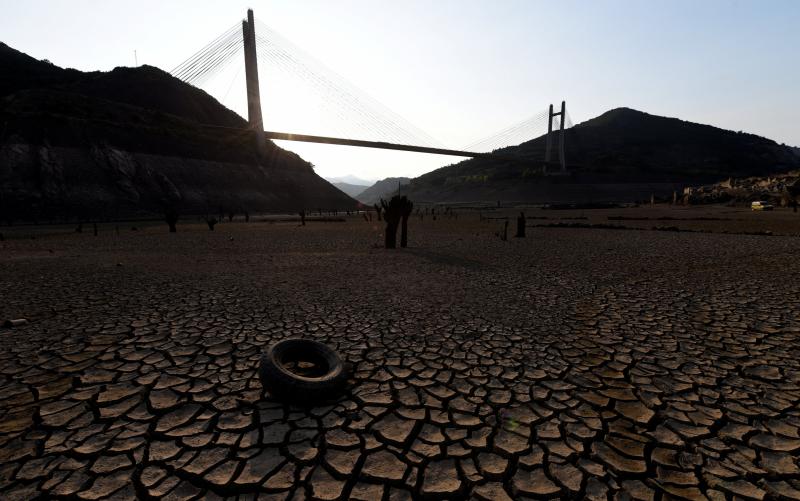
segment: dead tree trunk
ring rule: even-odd
[[[399,196],[395,196],[387,203],[385,200],[381,199],[381,207],[383,211],[383,218],[386,222],[385,239],[385,248],[390,249],[396,248],[397,244],[397,238],[396,233],[402,217],[402,203]]]
[[[397,231],[398,223],[397,221],[391,221],[387,219],[386,223],[385,242],[385,248],[390,249],[394,249],[397,247],[396,240],[396,235]]]
[[[401,236],[401,248],[406,248],[407,244],[408,228],[407,230],[409,216],[412,214],[413,207],[413,203],[404,196],[401,199],[403,204],[402,207],[402,213]]]
[[[517,219],[517,232],[515,236],[517,238],[525,238],[526,219],[524,213],[525,212],[521,212]]]
[[[176,207],[172,206],[166,207],[164,212],[165,220],[168,224],[170,233],[176,233],[176,226],[179,216],[178,212]]]

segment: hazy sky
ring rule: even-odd
[[[620,106],[762,135],[791,145],[800,145],[800,1],[709,1],[664,1],[408,0],[225,0],[141,1],[83,0],[0,0],[0,40],[37,58],[47,58],[57,65],[85,70],[102,70],[134,65],[134,49],[140,62],[170,70],[254,9],[256,17],[446,146],[459,148],[531,116],[548,105],[564,99],[575,124]],[[397,175],[415,175],[452,162],[458,158],[333,146],[280,143],[314,163],[322,176],[353,174],[368,180]],[[266,129],[303,133],[309,130],[283,130],[292,127],[328,123],[310,108],[300,85],[295,91],[285,80],[271,79],[269,68],[261,68]],[[209,92],[243,115],[244,84],[236,61]]]

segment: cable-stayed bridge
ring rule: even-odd
[[[498,150],[547,134],[545,156],[541,161],[542,171],[566,172],[564,130],[573,125],[562,100],[560,110],[554,111],[553,105],[503,130],[459,148],[448,148],[340,76],[255,17],[249,9],[247,19],[231,27],[171,71],[172,75],[192,85],[203,88],[211,81],[237,68],[223,96],[215,95],[221,102],[225,101],[243,69],[246,87],[249,130],[254,132],[257,148],[263,148],[266,139],[298,141],[428,153],[466,157],[485,157],[509,160],[520,160]],[[335,133],[322,135],[264,130],[259,68],[266,69],[269,76],[281,75],[297,81],[305,96],[317,99],[335,119],[329,126]],[[556,135],[558,161],[553,160]]]

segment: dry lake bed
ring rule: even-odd
[[[9,500],[60,497],[87,499],[409,499],[414,498],[799,499],[800,491],[800,215],[783,210],[764,214],[724,207],[553,211],[530,209],[526,239],[515,239],[512,218],[507,242],[494,235],[514,212],[462,210],[457,218],[411,219],[409,249],[382,250],[380,225],[351,216],[344,222],[222,222],[213,233],[196,220],[179,223],[177,234],[168,234],[164,224],[100,226],[97,238],[88,225],[78,234],[70,227],[0,227],[0,319],[25,318],[28,324],[0,329],[0,498]],[[308,409],[284,405],[262,390],[257,371],[261,350],[287,337],[310,337],[335,347],[354,368],[344,396]]]

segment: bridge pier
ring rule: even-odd
[[[547,173],[547,165],[551,162],[552,142],[552,135],[553,131],[552,122],[554,117],[559,116],[561,117],[559,131],[559,158],[561,169],[561,174],[566,174],[565,149],[565,135],[564,128],[566,113],[566,108],[565,101],[562,100],[560,112],[554,113],[554,109],[551,103],[549,107],[548,118],[548,129],[546,137],[545,154],[545,161],[542,172]]]
[[[551,160],[552,138],[551,140],[552,132],[553,106],[552,104],[549,105],[548,120],[548,128],[546,138],[545,161],[544,170],[545,174],[546,172],[547,165]]]
[[[565,105],[565,101],[562,101],[561,106],[560,116],[559,147],[559,155],[561,166],[561,173],[564,174],[566,173],[565,151],[565,134],[564,127],[566,118]]]
[[[248,107],[248,120],[250,127],[254,134],[255,147],[260,158],[266,157],[266,139],[263,133],[264,131],[260,97],[254,18],[253,10],[248,8],[247,19],[243,21],[243,31],[245,66]]]

